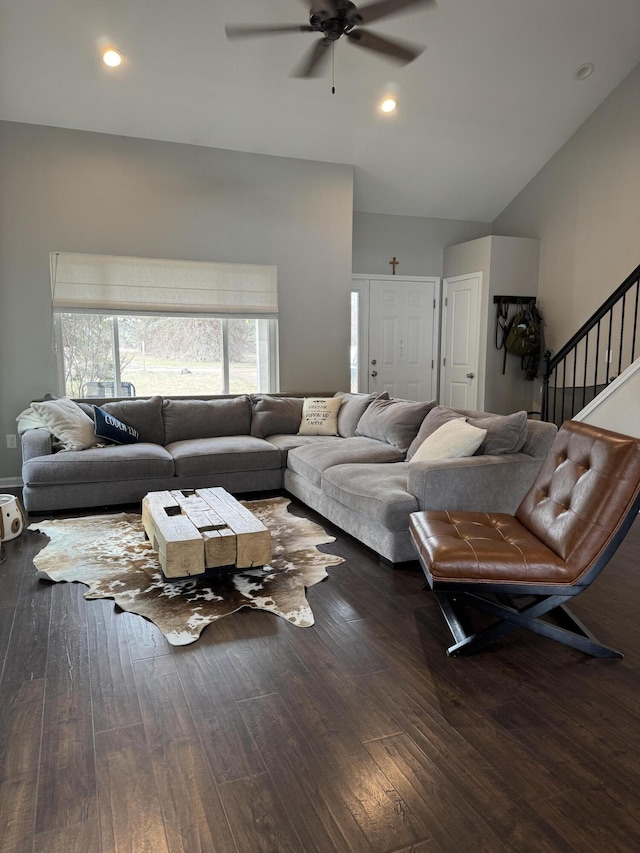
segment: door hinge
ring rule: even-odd
[[[433,302],[433,307],[435,310],[436,306],[436,300],[434,297]]]
[[[431,368],[433,371],[434,367],[434,361],[432,358],[431,364]]]
[[[446,297],[444,301],[445,307],[448,305],[448,297]]]
[[[447,357],[443,358],[443,366],[446,366],[446,358]]]

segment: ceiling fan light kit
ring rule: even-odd
[[[112,67],[118,67],[122,63],[123,57],[122,53],[118,50],[114,48],[108,48],[103,51],[102,56],[103,61],[107,66]]]
[[[311,0],[309,24],[295,25],[226,25],[226,33],[229,39],[297,32],[313,32],[321,34],[322,38],[313,44],[304,56],[293,76],[302,77],[313,77],[319,75],[329,56],[327,49],[344,35],[351,44],[374,52],[384,58],[403,65],[409,63],[423,52],[424,46],[382,36],[360,26],[411,8],[416,9],[436,4],[434,0],[376,0],[359,8],[349,0]]]

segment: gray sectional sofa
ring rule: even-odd
[[[283,489],[393,563],[416,558],[408,530],[408,514],[421,509],[468,509],[512,512],[531,485],[557,431],[554,425],[526,419],[526,412],[504,417],[478,412],[444,409],[436,404],[386,399],[382,396],[342,394],[337,435],[298,435],[303,397],[258,394],[221,398],[152,398],[99,402],[101,408],[139,433],[136,443],[55,452],[52,432],[42,428],[27,429],[22,433],[23,499],[27,512],[36,513],[139,502],[148,491],[220,486],[237,495]],[[475,456],[431,461],[412,460],[422,442],[447,420],[462,417],[482,428],[492,426]]]

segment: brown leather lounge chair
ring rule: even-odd
[[[640,440],[574,421],[564,422],[535,481],[513,516],[500,513],[424,511],[410,515],[410,528],[428,584],[434,592],[456,643],[447,650],[450,656],[469,655],[519,628],[526,628],[597,657],[622,658],[622,653],[602,645],[566,608],[565,603],[589,586],[607,564],[640,510]],[[488,627],[467,634],[463,623],[464,610],[469,607],[496,618]]]

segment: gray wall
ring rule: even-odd
[[[541,243],[539,297],[546,322],[547,345],[557,351],[602,302],[640,263],[640,64],[616,89],[498,217],[493,224],[493,233],[540,238]]]
[[[349,300],[352,266],[353,167],[0,121],[0,401],[0,480],[20,474],[20,450],[5,450],[4,434],[15,433],[15,417],[32,399],[56,389],[56,367],[51,345],[50,250],[237,262],[277,264],[280,302],[280,373],[282,390],[347,388],[349,380]]]
[[[395,256],[400,262],[396,269],[397,275],[442,276],[443,249],[447,246],[491,234],[491,223],[446,219],[362,213],[356,211],[354,215],[353,238],[353,272],[360,274],[387,275],[392,271],[389,261]]]

